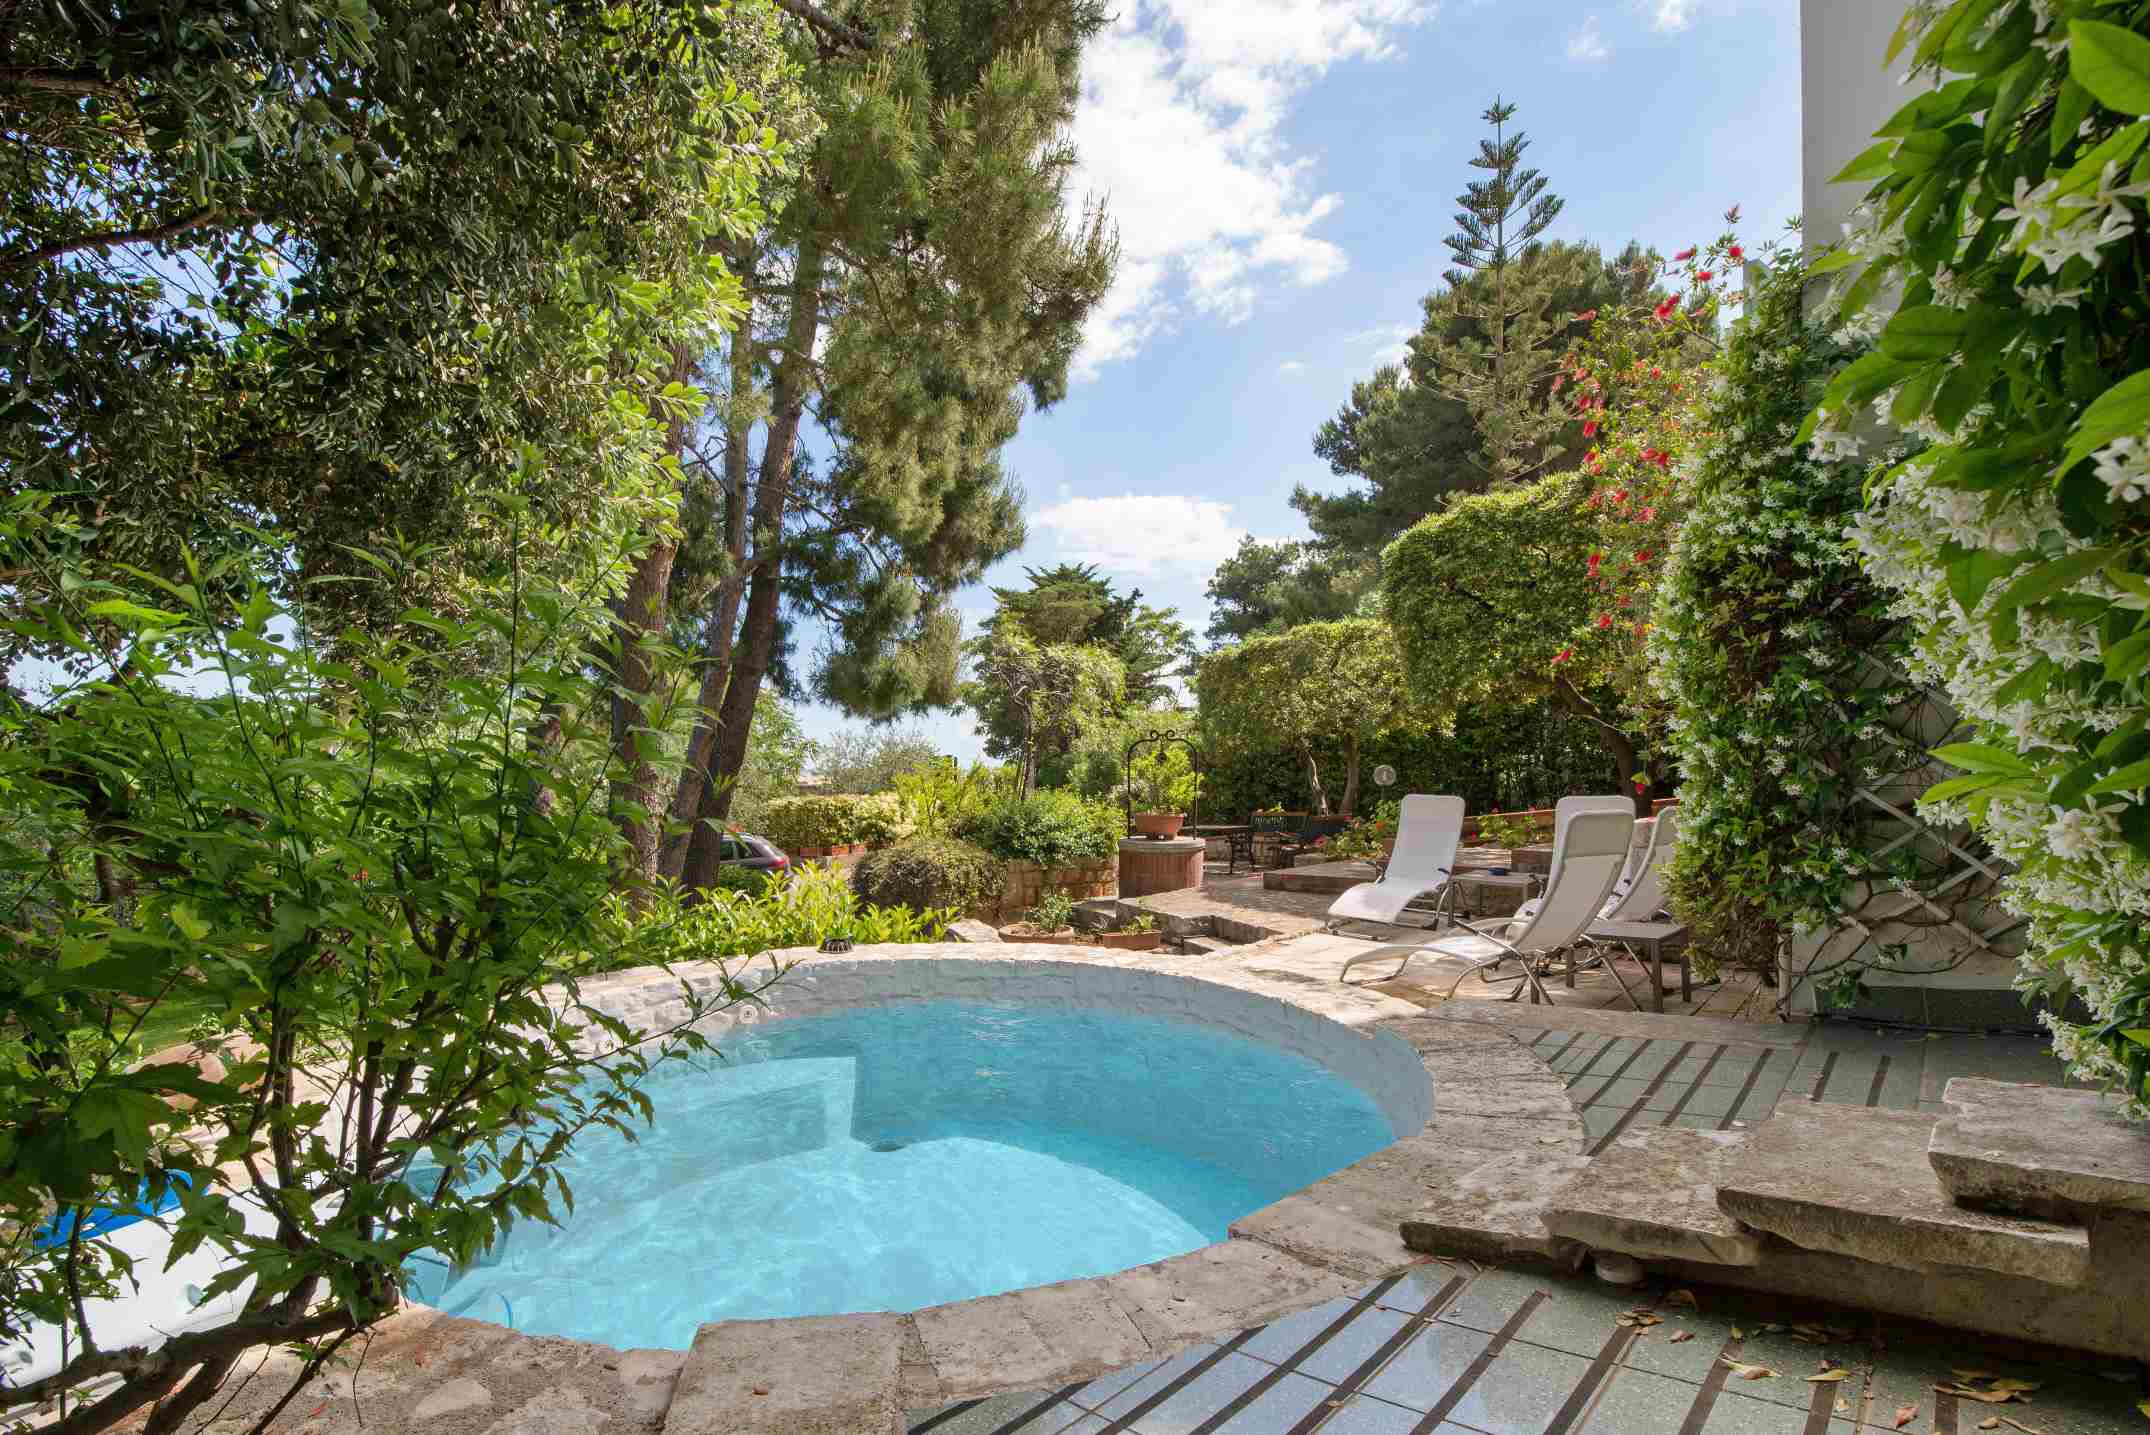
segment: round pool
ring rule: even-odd
[[[563,1169],[577,1203],[559,1227],[523,1221],[478,1264],[456,1271],[416,1264],[412,1297],[454,1313],[622,1347],[686,1347],[703,1321],[909,1310],[1046,1283],[1109,1273],[1223,1240],[1231,1222],[1378,1150],[1404,1133],[1364,1089],[1308,1055],[1205,1022],[1118,1009],[975,1000],[921,1000],[855,1007],[738,1029],[718,1039],[719,1052],[663,1065],[649,1085],[655,1121],[633,1141],[603,1130],[584,1135]]]

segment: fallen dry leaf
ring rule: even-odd
[[[1804,1379],[1810,1383],[1836,1382],[1848,1379],[1849,1371],[1842,1369],[1830,1369],[1808,1376]]]
[[[750,1393],[755,1396],[765,1396],[769,1394],[769,1387],[762,1385],[758,1385],[751,1388]]]
[[[316,1406],[308,1414],[307,1419],[313,1419],[318,1417],[324,1413],[328,1408],[328,1402],[324,1401]]]
[[[1852,1407],[1849,1401],[1839,1395],[1834,1402],[1834,1413],[1849,1415],[1852,1411]]]
[[[1986,1380],[1994,1378],[1991,1372],[1981,1370],[1960,1368],[1951,1368],[1951,1374],[1961,1380],[1969,1381]]]
[[[1937,1391],[1988,1404],[2008,1403],[2021,1398],[2018,1391],[2007,1389],[1984,1389],[1961,1384],[1944,1384],[1934,1386]]]
[[[2033,1382],[2010,1378],[2002,1378],[1990,1381],[1990,1388],[1996,1390],[2020,1392],[2034,1391],[2040,1388],[2040,1382]]]
[[[1736,1341],[1743,1339],[1745,1333],[1741,1327],[1734,1325],[1731,1329],[1731,1338]]]
[[[2001,1419],[1997,1416],[1991,1416],[1979,1422],[1977,1428],[1984,1430],[1991,1430],[2001,1428]]]
[[[2137,1408],[2146,1418],[2150,1418],[2150,1399],[2138,1402]]]
[[[1666,1303],[1670,1305],[1684,1306],[1693,1309],[1698,1309],[1698,1303],[1693,1291],[1686,1289],[1676,1289],[1668,1293],[1664,1298]]]
[[[1750,1380],[1773,1378],[1778,1372],[1768,1367],[1757,1364],[1750,1364],[1733,1360],[1729,1357],[1721,1357],[1723,1363],[1728,1367],[1740,1378]]]
[[[1899,1407],[1895,1414],[1892,1428],[1901,1429],[1911,1423],[1917,1416],[1919,1409],[1917,1403]]]
[[[2001,1423],[2027,1435],[2048,1435],[2043,1429],[2026,1425],[2009,1417],[2003,1416],[1999,1418]]]
[[[1693,1332],[1684,1329],[1676,1331],[1669,1337],[1670,1343],[1681,1343],[1693,1339]]]
[[[1621,1313],[1616,1319],[1616,1324],[1622,1327],[1645,1329],[1662,1323],[1663,1318],[1645,1309],[1639,1308]]]

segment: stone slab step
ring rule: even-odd
[[[1552,1196],[1590,1163],[1587,1156],[1524,1149],[1498,1155],[1459,1176],[1448,1185],[1431,1187],[1419,1206],[1399,1223],[1405,1246],[1416,1252],[1495,1260],[1518,1255],[1550,1258],[1566,1249],[1564,1241],[1548,1229],[1544,1218]]]
[[[1178,946],[1182,953],[1189,955],[1210,955],[1230,950],[1235,944],[1217,937],[1191,936],[1178,939]]]
[[[2126,1119],[2117,1100],[2098,1092],[1960,1077],[1949,1080],[1943,1094],[1948,1109],[1931,1134],[1928,1159],[1943,1188],[1960,1204],[2053,1219],[2082,1218],[2102,1208],[2150,1212],[2150,1125]]]
[[[858,1315],[712,1323],[700,1327],[688,1353],[662,1427],[664,1435],[903,1435],[900,1376],[906,1321],[892,1313]]]
[[[1647,1259],[1677,1259],[1732,1266],[1754,1266],[1761,1258],[1762,1238],[1724,1212],[1717,1200],[1720,1180],[1745,1151],[1749,1131],[1706,1131],[1675,1127],[1655,1127],[1625,1134],[1591,1160],[1549,1202],[1543,1221],[1551,1233],[1600,1250],[1612,1250]]]
[[[2079,1226],[1981,1213],[1958,1207],[1941,1187],[1926,1156],[1936,1118],[1922,1113],[1788,1099],[1768,1119],[1750,1130],[1748,1144],[1719,1181],[1718,1204],[1732,1219],[1810,1250],[1833,1252],[1909,1271],[1959,1267],[2019,1276],[2061,1287],[2081,1284],[2090,1270],[2089,1232]]]

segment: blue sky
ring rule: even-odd
[[[1121,278],[1088,329],[1078,383],[1055,410],[1028,418],[1006,457],[1029,495],[1030,543],[990,577],[1016,583],[1024,566],[1088,561],[1202,629],[1207,576],[1246,532],[1267,540],[1305,533],[1288,500],[1294,484],[1338,485],[1310,448],[1312,432],[1346,400],[1352,381],[1395,356],[1448,261],[1442,245],[1494,92],[1518,104],[1534,162],[1568,203],[1551,235],[1616,248],[1632,236],[1667,252],[1719,232],[1724,209],[1739,203],[1751,241],[1774,235],[1799,210],[1799,0],[1121,0],[1118,23],[1086,55],[1085,94],[1076,129],[1085,190],[1102,195],[1121,230]],[[979,754],[969,715],[957,711],[913,723],[965,760]],[[822,736],[840,724],[832,711],[807,709],[808,731]],[[983,587],[963,596],[968,622],[991,608]]]

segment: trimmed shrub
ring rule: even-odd
[[[972,843],[949,837],[914,836],[863,857],[852,872],[852,883],[862,901],[882,906],[968,911],[987,905],[1001,893],[1005,872],[1001,860]]]
[[[1109,803],[1087,800],[1072,791],[1050,789],[1037,792],[1028,799],[1005,799],[965,818],[958,834],[1005,861],[1030,861],[1049,869],[1092,863],[1114,855],[1127,826],[1123,811]]]
[[[900,799],[893,793],[865,795],[817,795],[783,798],[767,804],[760,834],[788,850],[835,847],[859,843],[885,843],[906,836],[910,829],[904,818]]]

